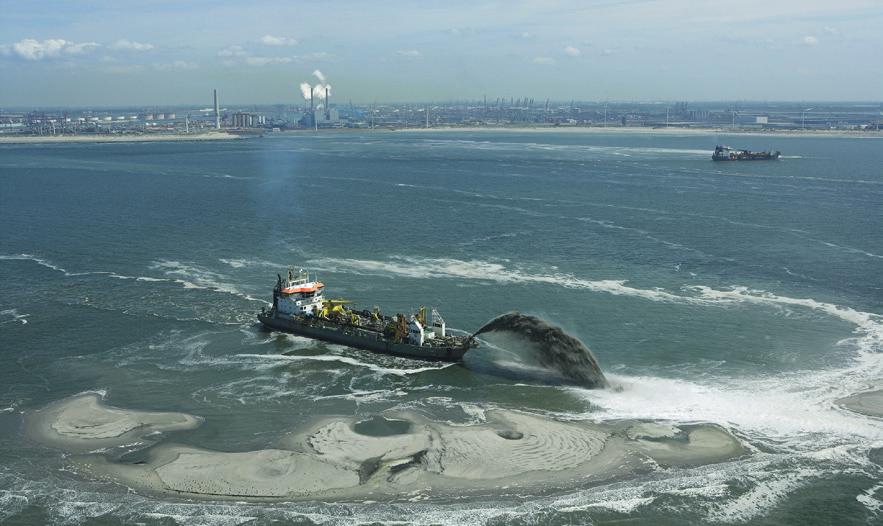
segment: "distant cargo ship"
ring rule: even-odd
[[[726,146],[717,145],[712,156],[712,160],[717,161],[740,161],[763,160],[776,160],[781,156],[779,151],[771,152],[773,151],[753,152],[746,149],[736,149]]]
[[[348,307],[349,301],[324,298],[324,284],[302,270],[295,277],[290,270],[286,281],[280,275],[273,291],[273,303],[269,311],[265,307],[258,315],[259,321],[267,327],[307,337],[375,352],[425,360],[460,362],[465,352],[479,345],[473,337],[449,335],[445,322],[437,310],[433,309],[428,319],[425,307],[420,307],[417,312],[408,316],[401,314],[390,316],[383,315],[378,307],[368,310],[358,310]]]

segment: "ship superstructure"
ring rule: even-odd
[[[780,151],[769,151],[755,152],[745,149],[735,149],[728,146],[717,145],[712,156],[712,160],[717,161],[735,161],[758,160],[777,160],[780,156]]]
[[[445,321],[436,309],[431,309],[428,317],[426,307],[420,307],[415,313],[408,315],[401,313],[390,316],[384,315],[376,305],[371,310],[354,308],[349,300],[326,298],[324,293],[325,285],[303,269],[296,274],[290,269],[286,280],[279,275],[273,291],[273,301],[270,310],[264,309],[257,317],[267,327],[312,338],[377,352],[428,360],[459,361],[469,349],[478,346],[474,338],[449,334]]]

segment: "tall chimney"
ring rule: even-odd
[[[325,89],[325,119],[326,121],[330,121],[330,108],[329,95],[330,91],[328,86],[326,86]]]
[[[314,90],[315,89],[311,88],[310,93],[310,117],[315,130],[317,130],[317,125],[315,109],[314,104]]]
[[[220,114],[218,97],[217,90],[215,89],[213,91],[214,103],[215,129],[221,129],[220,120]]]

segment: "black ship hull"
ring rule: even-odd
[[[753,151],[745,149],[736,149],[726,146],[721,146],[716,146],[712,156],[712,161],[747,161],[770,160],[777,160],[780,156],[780,151]]]
[[[771,160],[777,160],[781,154],[777,153],[773,153],[775,154],[757,155],[742,157],[714,156],[712,157],[713,161],[748,161]]]
[[[298,317],[276,317],[274,311],[258,314],[259,321],[268,328],[328,342],[366,350],[373,352],[429,361],[459,362],[471,347],[469,343],[462,346],[430,345],[416,345],[408,343],[391,341],[381,333],[363,328],[336,324],[332,322],[313,318],[309,319]]]

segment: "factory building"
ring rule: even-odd
[[[266,124],[266,116],[245,112],[237,112],[232,115],[232,126],[238,128],[253,128],[262,126]]]

